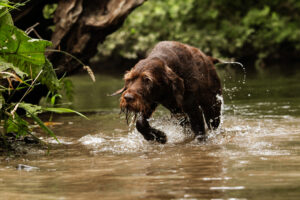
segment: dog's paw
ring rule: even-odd
[[[164,134],[164,136],[157,137],[156,140],[158,142],[162,144],[165,144],[167,142],[167,138]]]
[[[201,143],[206,142],[207,138],[207,136],[205,135],[198,135],[195,137],[197,141]]]
[[[155,137],[155,140],[160,143],[163,144],[165,144],[167,141],[167,137],[165,133],[161,131],[156,129],[152,129],[151,132]]]

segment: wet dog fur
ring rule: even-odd
[[[187,116],[193,132],[200,140],[204,138],[205,132],[205,121],[209,129],[215,129],[220,125],[221,105],[222,103],[218,97],[222,95],[221,84],[214,65],[218,60],[206,55],[197,48],[181,43],[173,41],[164,41],[157,44],[146,58],[140,61],[129,71],[124,76],[125,83],[123,88],[114,93],[113,95],[122,94],[120,100],[120,105],[121,111],[125,113],[127,122],[131,112],[134,114],[136,121],[136,128],[142,134],[146,140],[166,143],[167,139],[165,133],[151,127],[148,121],[155,109],[160,104],[169,109],[171,113]]]

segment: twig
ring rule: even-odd
[[[39,39],[43,39],[34,28],[33,31]]]
[[[43,71],[43,69],[42,69],[31,84],[29,88],[27,89],[25,93],[19,101],[15,106],[13,110],[12,109],[11,114],[13,117],[14,119],[14,114],[19,106],[20,102],[21,103],[25,97],[31,90],[33,86]]]
[[[38,21],[37,23],[30,27],[26,29],[25,33],[28,35],[33,31],[35,34],[39,39],[43,39],[34,28],[39,25]]]
[[[39,25],[38,21],[37,23],[36,23],[30,27],[25,30],[25,33],[28,34],[26,35],[31,34],[29,33],[33,31],[35,27]]]
[[[94,83],[95,81],[95,76],[91,68],[83,63],[83,62],[71,54],[67,52],[61,50],[51,49],[45,49],[45,51],[51,52],[55,52],[62,53],[68,56],[69,56],[75,60],[83,66],[83,69],[87,71]]]

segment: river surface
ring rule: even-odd
[[[266,73],[255,75],[247,75],[245,84],[242,76],[237,76],[229,71],[222,71],[222,76],[224,95],[223,121],[221,126],[217,131],[209,132],[207,141],[202,143],[191,141],[190,131],[179,126],[165,109],[159,108],[151,121],[152,125],[166,132],[168,139],[168,143],[164,145],[146,142],[133,126],[127,127],[124,116],[119,115],[118,98],[105,96],[122,86],[122,78],[106,75],[96,75],[97,83],[92,83],[87,75],[76,76],[72,77],[75,87],[74,101],[72,105],[64,104],[85,113],[89,120],[73,115],[54,115],[52,120],[56,123],[51,127],[59,138],[60,144],[50,138],[37,134],[52,145],[49,155],[44,148],[29,150],[27,154],[22,157],[0,157],[0,200],[59,199],[99,199],[103,200],[162,199],[192,200],[201,199],[221,200],[268,199],[276,200],[283,199],[300,199],[300,72],[286,73]],[[20,167],[20,164],[32,167]]]

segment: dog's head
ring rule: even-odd
[[[149,59],[145,59],[138,62],[131,70],[126,73],[124,77],[125,83],[124,87],[113,94],[112,95],[122,94],[120,101],[120,107],[122,112],[125,112],[127,120],[131,112],[135,114],[141,113],[146,116],[148,116],[152,114],[151,105],[154,103],[158,103],[159,99],[163,96],[170,99],[172,95],[175,99],[178,107],[181,107],[183,97],[184,89],[184,85],[183,80],[172,71],[164,62],[157,58],[153,58]]]

